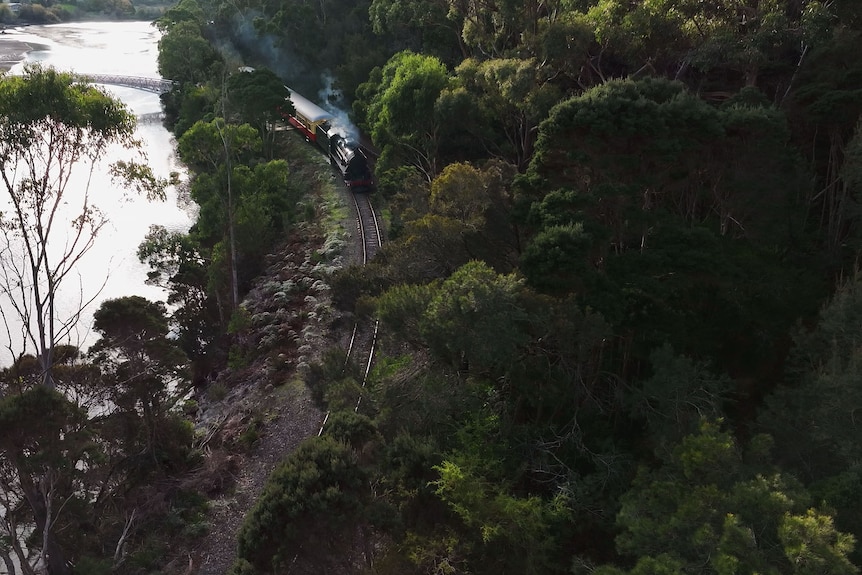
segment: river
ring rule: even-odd
[[[94,202],[108,217],[109,223],[100,233],[92,250],[78,268],[81,284],[78,290],[78,278],[73,278],[75,294],[67,294],[70,301],[76,301],[79,290],[88,298],[98,294],[79,321],[78,329],[71,342],[85,348],[94,343],[95,337],[90,331],[93,313],[102,300],[137,294],[152,300],[164,300],[165,294],[161,289],[145,284],[147,268],[138,262],[135,251],[152,224],[159,224],[173,230],[187,231],[193,217],[192,208],[178,204],[176,189],[170,188],[166,202],[148,202],[145,198],[127,195],[116,189],[106,174],[101,174],[91,186],[91,190],[97,197]],[[130,76],[157,77],[157,47],[159,31],[148,22],[87,22],[39,26],[29,26],[8,31],[0,37],[0,43],[9,42],[30,47],[23,60],[11,67],[10,74],[20,73],[24,65],[31,62],[81,74],[114,74]],[[175,144],[170,133],[158,122],[142,122],[137,129],[137,136],[142,142],[149,164],[157,175],[166,177],[173,172],[185,173],[175,154]],[[137,115],[159,113],[161,106],[158,95],[130,88],[103,86],[106,90],[118,97]],[[0,365],[8,365],[8,353],[0,351]],[[107,157],[109,163],[118,157]]]

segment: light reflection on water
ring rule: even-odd
[[[30,26],[8,31],[6,35],[10,38],[31,43],[36,49],[28,54],[28,60],[47,63],[59,69],[82,73],[121,74],[152,77],[157,77],[157,46],[159,31],[148,22],[83,22],[38,26]]]
[[[102,300],[130,295],[139,295],[154,300],[165,300],[163,290],[145,284],[147,269],[137,261],[136,249],[152,224],[159,224],[173,230],[186,231],[192,220],[191,209],[178,206],[176,190],[170,189],[166,202],[148,202],[145,198],[128,195],[114,186],[107,175],[101,173],[90,185],[92,201],[108,216],[109,222],[97,238],[95,246],[78,267],[78,274],[71,278],[63,297],[70,308],[79,300],[79,291],[83,291],[85,299],[99,292],[95,302],[89,306],[79,322],[77,333],[73,335],[71,343],[81,342],[84,349],[96,340],[89,332],[93,312]],[[8,32],[7,37],[29,43],[38,49],[29,52],[27,62],[35,62],[82,74],[119,74],[133,76],[157,77],[157,53],[158,31],[147,22],[89,22],[42,26],[32,26]],[[158,123],[139,124],[136,135],[142,141],[149,164],[158,176],[167,177],[173,172],[183,173],[183,168],[176,158],[171,134]],[[129,88],[103,86],[106,90],[118,97],[136,114],[147,114],[160,111],[161,105],[157,95]],[[8,353],[3,349],[0,353],[0,365],[9,365]],[[107,159],[105,166],[123,156],[112,154]],[[22,63],[12,68],[11,73],[21,72]],[[7,310],[9,305],[0,300],[0,304]]]

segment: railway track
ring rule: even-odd
[[[351,194],[352,196],[357,216],[357,226],[359,234],[363,241],[362,264],[366,264],[377,252],[382,245],[377,217],[368,194]]]
[[[361,242],[362,247],[361,258],[362,265],[367,264],[374,256],[382,245],[382,238],[376,213],[374,209],[368,194],[361,194],[351,193],[356,215],[357,240]],[[361,387],[365,388],[372,365],[379,327],[379,322],[375,321],[369,325],[355,323],[352,332],[345,358],[345,367],[352,363],[360,367],[362,376]],[[327,410],[317,436],[322,435],[331,412]],[[354,411],[358,413],[362,400],[362,394],[357,399]]]

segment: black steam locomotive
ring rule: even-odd
[[[295,110],[295,114],[287,116],[288,121],[305,135],[306,139],[315,143],[329,156],[330,160],[339,170],[348,188],[356,192],[371,192],[374,187],[373,177],[366,154],[357,141],[345,133],[343,129],[337,126],[335,117],[304,97],[290,90],[290,98]]]

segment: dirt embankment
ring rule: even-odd
[[[225,575],[236,558],[238,532],[248,511],[252,508],[272,470],[306,438],[317,435],[323,416],[313,401],[303,378],[310,365],[318,360],[323,350],[341,344],[348,333],[330,301],[329,277],[333,271],[351,260],[350,217],[344,205],[344,193],[337,189],[338,179],[328,177],[328,165],[321,155],[312,152],[308,166],[291,165],[292,176],[318,182],[318,197],[305,206],[316,214],[294,228],[282,246],[267,257],[268,266],[242,304],[247,314],[247,328],[235,343],[243,366],[225,370],[210,383],[201,400],[197,418],[198,430],[204,430],[204,449],[208,454],[204,467],[187,479],[188,487],[206,492],[211,498],[207,534],[189,548],[174,550],[173,559],[162,572],[172,575]],[[302,148],[294,150],[288,157],[310,152],[301,141]]]
[[[280,252],[272,256],[269,271],[243,303],[252,324],[247,333],[246,349],[258,355],[245,367],[224,371],[211,385],[210,390],[221,389],[227,395],[215,401],[203,401],[198,418],[199,428],[207,429],[212,439],[205,448],[209,454],[204,468],[190,486],[208,491],[215,496],[210,505],[209,532],[189,554],[186,570],[172,569],[168,572],[199,575],[225,575],[236,558],[237,536],[245,516],[261,493],[267,479],[279,462],[305,439],[316,434],[323,416],[314,404],[302,378],[303,368],[313,359],[312,352],[333,344],[327,339],[326,290],[314,271],[312,242],[290,241]],[[183,567],[184,561],[179,556],[176,567]],[[251,442],[246,451],[241,444]],[[217,484],[226,479],[226,485]]]

